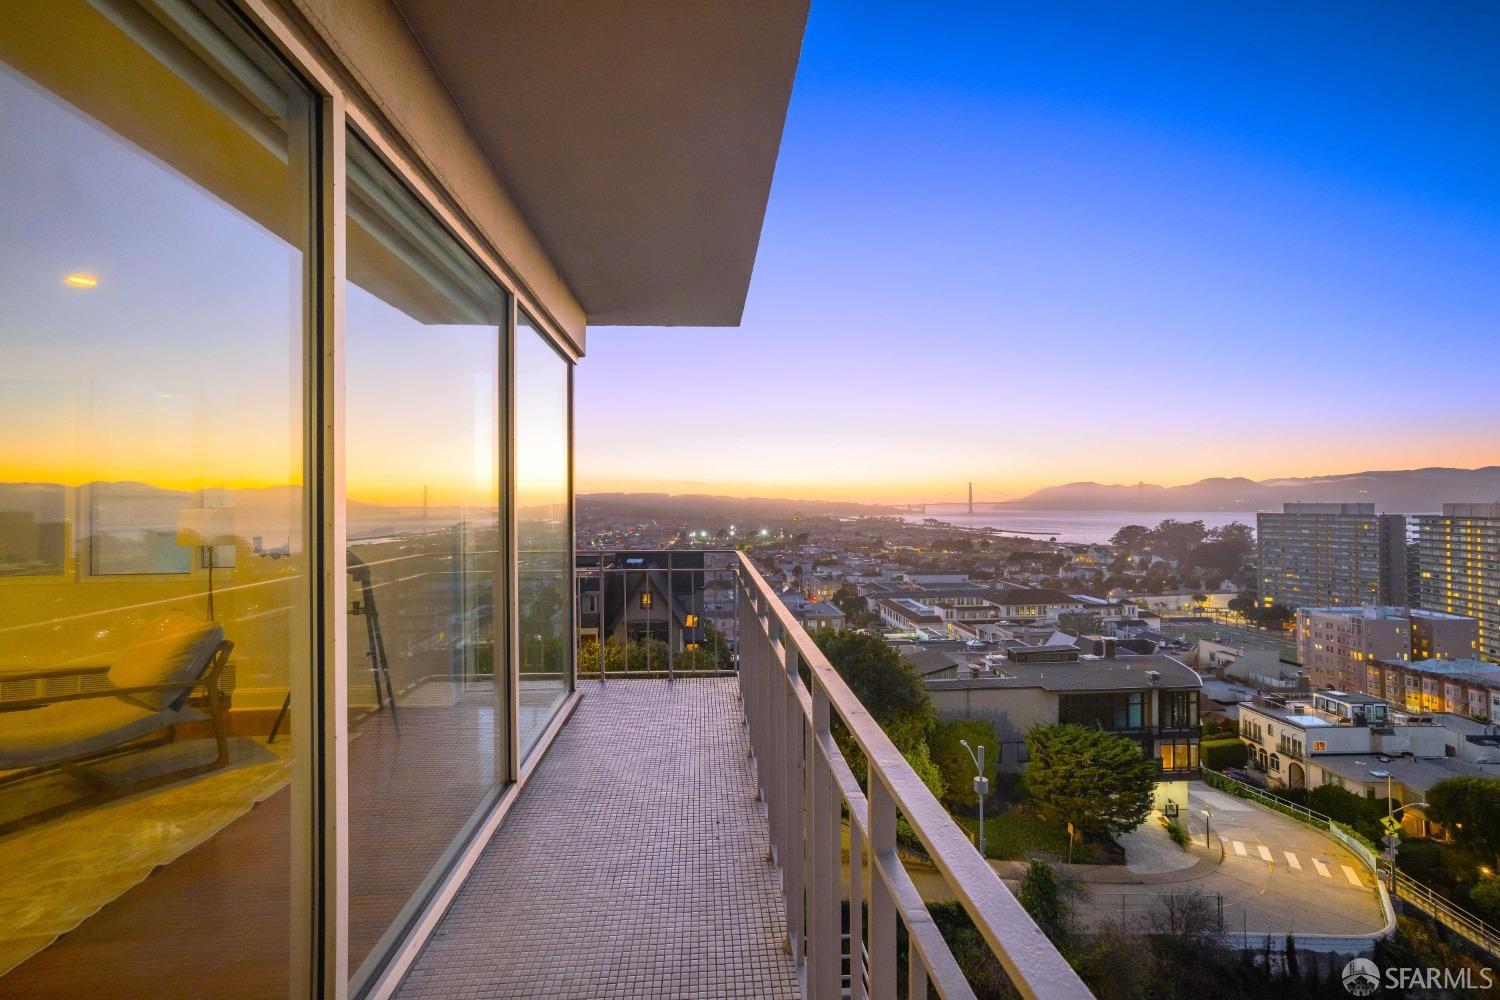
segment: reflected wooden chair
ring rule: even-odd
[[[174,612],[156,619],[111,665],[24,671],[0,671],[0,681],[49,681],[70,676],[106,674],[107,683],[97,688],[0,702],[0,791],[58,771],[86,786],[88,794],[0,823],[0,836],[43,821],[66,812],[175,782],[224,767],[228,760],[226,705],[219,681],[233,647],[220,626]],[[215,745],[215,756],[209,761],[172,769],[133,781],[114,782],[89,765],[173,743],[178,725],[208,722]],[[195,691],[205,692],[207,715],[191,703]]]

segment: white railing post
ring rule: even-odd
[[[815,680],[812,686],[812,716],[810,723],[809,757],[812,767],[811,854],[812,862],[809,907],[808,986],[812,1000],[836,1000],[840,993],[840,964],[842,956],[840,933],[840,906],[842,897],[839,842],[841,795],[835,780],[830,755],[837,753],[830,729],[830,708],[826,691]]]
[[[896,1000],[897,972],[897,915],[895,898],[877,871],[879,859],[884,855],[894,855],[896,850],[896,805],[872,761],[869,766],[867,788],[869,811],[867,824],[870,842],[869,971],[871,1000]]]
[[[854,815],[854,805],[850,804],[849,913],[849,968],[851,1000],[866,1000],[864,977],[864,957],[863,953],[864,921],[863,917],[864,891],[863,837],[858,820]]]
[[[782,780],[785,806],[781,824],[783,840],[783,882],[785,891],[787,924],[794,960],[800,963],[805,956],[804,941],[805,916],[803,815],[804,811],[804,717],[794,684],[788,679],[797,677],[798,656],[794,643],[784,642],[784,671],[778,679],[780,687],[779,697],[783,706],[782,724],[776,735],[783,747]]]

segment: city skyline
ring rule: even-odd
[[[819,4],[812,13],[742,330],[593,328],[578,382],[579,491],[633,490],[886,501],[952,497],[970,479],[1012,496],[1071,481],[1180,484],[1216,476],[1258,479],[1430,466],[1493,465],[1500,408],[1453,371],[1500,361],[1500,299],[1485,271],[1500,252],[1500,201],[1492,196],[1500,136],[1482,103],[1500,79],[1483,54],[1500,36],[1500,18],[1478,8],[1280,7],[1273,13],[1156,7],[1148,15],[978,9],[912,21],[890,8]],[[1292,447],[1292,438],[1311,429],[1336,447]]]

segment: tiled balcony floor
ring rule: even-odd
[[[768,862],[766,823],[755,801],[752,769],[734,678],[580,682],[583,701],[539,766],[401,988],[404,998],[577,997],[770,998],[799,996],[796,973],[783,949],[784,925],[777,876]]]

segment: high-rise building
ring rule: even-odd
[[[1415,604],[1425,609],[1471,616],[1479,620],[1478,651],[1485,659],[1500,661],[1500,503],[1446,503],[1441,514],[1414,515],[1417,564]]]
[[[1300,608],[1296,613],[1298,656],[1313,686],[1383,696],[1378,676],[1371,680],[1370,667],[1381,662],[1407,663],[1434,659],[1459,660],[1475,656],[1478,639],[1478,621],[1472,617],[1401,607],[1371,605],[1363,607]]]
[[[1398,514],[1375,514],[1373,503],[1286,503],[1281,513],[1262,513],[1257,516],[1257,539],[1261,604],[1268,607],[1277,604],[1291,608],[1336,606],[1397,605],[1406,604],[1405,516]]]

